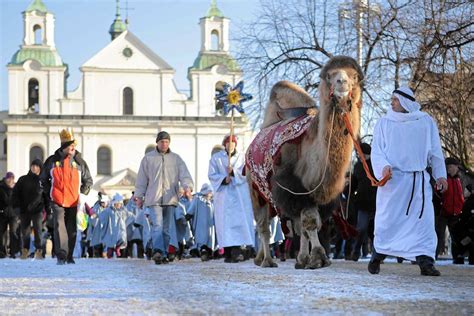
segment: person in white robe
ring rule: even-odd
[[[432,189],[430,183],[430,176],[426,168],[431,167],[433,177],[436,181],[436,188],[443,192],[447,189],[446,172],[444,164],[444,158],[441,148],[438,129],[435,122],[427,113],[420,111],[420,106],[416,101],[412,90],[406,87],[402,87],[393,91],[391,103],[392,108],[377,123],[374,130],[371,158],[374,174],[379,180],[385,176],[391,176],[390,180],[383,186],[378,188],[376,202],[374,251],[368,267],[370,274],[378,274],[380,270],[380,263],[388,255],[399,257],[418,262],[422,275],[439,276],[440,272],[434,267],[434,260],[437,242],[434,220],[434,211],[432,201]]]
[[[237,138],[233,135],[231,143],[230,136],[224,138],[223,145],[226,150],[221,150],[211,156],[209,167],[208,176],[214,192],[215,221],[217,236],[217,242],[220,248],[224,248],[224,252],[225,262],[236,262],[244,260],[242,252],[242,246],[253,246],[254,242],[255,234],[253,222],[253,213],[249,190],[246,178],[242,173],[245,163],[245,155],[236,150]],[[231,152],[230,166],[228,152]]]

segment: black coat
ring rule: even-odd
[[[44,207],[45,207],[44,202],[43,191],[40,184],[40,180],[39,176],[30,171],[27,175],[20,177],[14,188],[13,193],[13,206],[20,208],[20,212],[23,213],[35,214],[43,211]]]
[[[351,180],[351,189],[354,194],[354,202],[356,210],[361,210],[374,212],[376,207],[376,197],[377,187],[372,186],[370,180],[367,176],[363,167],[362,161],[358,160],[354,167],[354,171]],[[373,172],[370,160],[369,158],[367,161],[371,175],[373,176]]]
[[[466,237],[470,237],[474,243],[474,196],[472,193],[469,198],[465,200],[461,214],[458,221],[455,226],[454,233],[454,239],[459,242]]]
[[[13,207],[12,199],[13,189],[8,186],[4,180],[0,180],[0,216],[9,217],[15,216],[19,215],[15,213]],[[3,237],[1,236],[0,236],[1,239]]]

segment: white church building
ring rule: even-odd
[[[110,28],[111,41],[81,66],[81,80],[76,90],[67,92],[68,67],[55,46],[55,15],[48,11],[42,0],[34,0],[23,13],[24,36],[22,44],[7,66],[8,74],[8,111],[0,112],[0,137],[2,148],[0,152],[0,172],[13,171],[17,177],[27,173],[31,161],[36,158],[44,160],[60,146],[58,131],[69,126],[78,142],[77,149],[82,153],[94,178],[94,190],[108,193],[121,192],[129,195],[133,188],[140,162],[146,151],[155,149],[155,137],[159,131],[165,130],[171,134],[171,149],[183,158],[193,176],[197,191],[207,180],[208,164],[212,149],[229,131],[230,117],[224,117],[214,99],[216,93],[225,82],[233,86],[241,80],[242,72],[234,58],[229,54],[229,19],[225,18],[213,0],[206,16],[202,17],[199,22],[201,30],[201,48],[193,64],[188,69],[191,91],[189,96],[178,91],[173,80],[175,70],[156,53],[146,46],[127,26],[121,19],[118,0],[116,17]],[[235,118],[235,132],[239,138],[238,148],[242,149],[247,147],[250,140],[250,130],[245,115]]]

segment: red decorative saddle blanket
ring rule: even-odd
[[[298,141],[308,128],[315,117],[310,115],[303,115],[290,120],[281,121],[261,130],[251,143],[246,153],[246,167],[249,169],[253,187],[259,192],[260,197],[264,199],[270,206],[270,212],[273,216],[279,213],[272,197],[271,186],[269,181],[273,171],[273,167],[278,156],[280,150],[283,145],[290,141]]]

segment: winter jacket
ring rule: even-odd
[[[354,203],[357,210],[369,211],[374,212],[376,207],[376,199],[377,187],[372,186],[370,181],[366,174],[361,161],[359,160],[355,165],[353,174],[351,180],[351,191],[354,192]],[[369,158],[367,161],[371,175],[373,176],[373,172],[371,163]]]
[[[23,214],[34,214],[42,212],[44,208],[44,200],[43,191],[40,184],[40,177],[32,172],[30,170],[27,175],[20,177],[13,190],[13,207],[17,208],[16,207],[20,208],[20,212]]]
[[[180,185],[184,188],[193,188],[193,180],[184,162],[179,155],[174,153],[169,150],[165,153],[160,153],[156,149],[147,153],[141,162],[135,186],[135,197],[145,197],[145,206],[151,206],[158,205],[165,206],[169,205],[176,206],[178,203],[178,190]]]
[[[444,192],[443,196],[442,209],[442,216],[457,216],[461,214],[462,208],[464,203],[464,199],[462,187],[459,177],[452,177],[448,176],[448,189]]]
[[[474,194],[471,194],[469,198],[465,202],[460,216],[458,221],[455,226],[454,231],[454,236],[453,237],[456,242],[461,242],[465,237],[469,237],[474,243]]]
[[[49,157],[44,164],[40,177],[43,190],[49,194],[49,199],[61,207],[75,207],[79,202],[79,194],[82,193],[86,195],[88,194],[93,183],[88,166],[81,156],[80,152],[76,151],[75,155],[71,158],[59,148],[53,155]]]
[[[12,201],[13,189],[8,186],[4,180],[0,180],[0,216],[7,217],[18,216],[14,210]],[[1,235],[0,238],[4,238]]]

